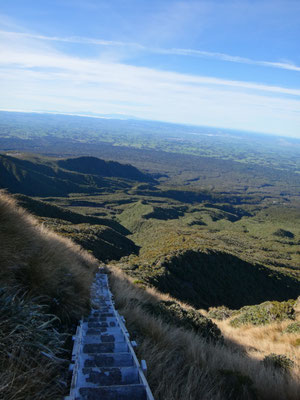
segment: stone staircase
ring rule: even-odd
[[[145,376],[146,370],[146,363],[142,360],[140,364],[134,352],[135,343],[130,341],[124,318],[120,316],[115,309],[111,293],[109,289],[107,275],[102,272],[97,272],[92,289],[92,310],[89,317],[80,321],[74,340],[71,368],[73,372],[70,393],[64,400],[154,400]]]

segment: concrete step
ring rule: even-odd
[[[83,323],[83,328],[84,330],[88,330],[90,328],[97,328],[95,329],[101,328],[118,327],[119,327],[119,324],[117,320],[115,319],[110,321],[94,322],[90,322]]]
[[[100,312],[96,315],[92,315],[88,317],[86,317],[84,321],[86,321],[93,322],[106,320],[110,318],[116,318],[115,313],[111,312]]]
[[[122,353],[113,353],[91,354],[83,354],[82,360],[84,368],[95,367],[129,367],[134,365],[134,361],[132,355],[129,353],[126,352]]]
[[[114,313],[102,313],[98,315],[100,316],[92,316],[86,317],[82,320],[85,322],[89,322],[88,323],[92,322],[96,323],[105,322],[116,321],[117,319]]]
[[[110,367],[84,368],[80,371],[79,375],[79,379],[84,382],[83,387],[93,387],[106,386],[121,385],[136,384],[140,383],[137,369],[134,365],[133,367]]]
[[[103,309],[102,309],[97,312],[95,312],[88,317],[85,318],[89,319],[93,319],[107,317],[114,317],[115,315],[115,313],[114,313],[112,308],[111,310],[107,309],[106,308],[104,312]]]
[[[104,333],[109,334],[117,334],[120,332],[120,328],[119,326],[111,327],[103,326],[100,328],[89,328],[85,331],[85,335],[99,335]]]
[[[83,347],[83,353],[87,354],[100,353],[115,353],[126,352],[129,350],[126,342],[118,342],[114,343],[99,343],[93,344],[95,343],[89,344],[84,344]]]
[[[121,332],[115,332],[112,334],[108,334],[110,333],[91,335],[86,335],[83,339],[83,344],[111,343],[124,342],[125,342],[125,338],[122,334]]]
[[[124,324],[125,320],[116,312],[108,284],[107,274],[97,274],[91,292],[92,300],[92,309],[90,315],[82,320],[74,337],[74,345],[72,357],[72,364],[73,376],[70,389],[70,394],[64,400],[154,400],[144,375],[143,371],[146,371],[143,362],[139,363],[134,352],[134,342],[129,342],[129,335]]]
[[[82,388],[78,390],[81,396],[79,399],[84,400],[147,400],[145,387],[141,384],[136,385],[118,386],[112,386],[96,388]]]
[[[107,306],[105,305],[103,306],[99,309],[92,311],[90,315],[92,316],[90,317],[95,317],[99,316],[100,313],[112,313],[114,312],[114,308],[111,306]]]
[[[112,313],[114,312],[114,308],[112,307],[104,306],[99,307],[101,308],[95,309],[91,312],[90,317],[96,317],[100,315],[102,313]]]
[[[103,297],[105,296],[101,296],[101,298],[99,298],[92,300],[91,304],[93,308],[98,308],[104,305],[104,301],[105,303],[112,300],[110,298],[109,296]]]

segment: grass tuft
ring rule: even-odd
[[[66,368],[69,362],[65,358],[68,354],[64,348],[67,335],[58,332],[59,321],[57,317],[46,312],[46,306],[38,304],[41,300],[37,298],[31,299],[27,296],[12,288],[1,287],[0,292],[0,398],[7,400],[40,399],[41,400],[56,399],[63,396],[67,384],[64,376]]]

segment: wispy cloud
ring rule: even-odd
[[[4,37],[17,38],[24,38],[44,41],[83,44],[98,46],[113,47],[120,47],[131,48],[135,50],[158,54],[173,55],[206,58],[229,62],[267,67],[300,72],[300,66],[290,62],[256,60],[248,58],[232,55],[216,52],[211,52],[194,49],[172,48],[147,47],[135,42],[111,41],[100,39],[74,36],[66,37],[48,36],[28,33],[7,31],[0,30],[0,34]]]
[[[210,52],[198,50],[190,49],[178,49],[174,48],[172,49],[157,49],[157,52],[173,55],[191,56],[198,57],[217,59],[217,60],[226,61],[237,63],[248,64],[266,67],[278,68],[300,72],[300,67],[294,64],[283,62],[263,61],[259,60],[255,60],[243,57],[238,56],[234,56],[222,53],[214,52]]]
[[[108,41],[106,40],[75,36],[67,37],[48,36],[28,33],[22,32],[16,32],[0,30],[0,35],[6,36],[12,38],[25,38],[39,40],[54,42],[61,42],[70,43],[85,44],[105,46],[129,47],[134,47],[142,49],[145,49],[145,47],[136,43],[117,41]]]
[[[86,112],[99,113],[125,113],[143,118],[243,129],[298,136],[300,129],[300,89],[295,89],[262,84],[185,74],[148,68],[108,61],[98,58],[86,58],[70,55],[57,50],[50,42],[40,41],[40,35],[20,34],[15,33],[0,42],[0,72],[1,88],[0,107],[6,109],[40,110],[77,113],[82,115]],[[2,40],[7,33],[0,33]]]

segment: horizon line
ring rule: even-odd
[[[295,140],[300,141],[300,138],[295,136],[289,136],[281,134],[271,133],[259,131],[251,131],[243,129],[229,128],[225,128],[220,126],[208,125],[201,125],[185,123],[178,123],[170,121],[163,120],[147,119],[139,117],[134,116],[130,116],[124,113],[113,113],[110,115],[118,115],[126,117],[122,120],[137,120],[139,121],[164,123],[174,125],[178,125],[195,127],[202,128],[208,128],[219,129],[225,131],[229,131],[245,133],[255,134],[272,137],[273,136],[278,137],[284,139],[291,139]],[[110,114],[96,114],[92,115],[88,114],[67,112],[51,111],[41,111],[13,109],[6,109],[0,108],[0,112],[22,113],[33,114],[43,114],[71,116],[89,118],[100,119],[121,120],[122,118],[109,117]]]

